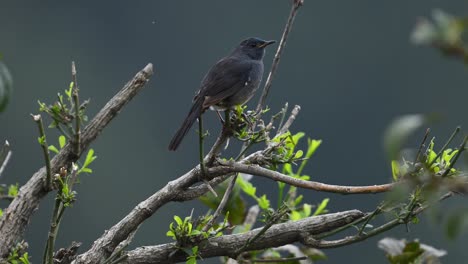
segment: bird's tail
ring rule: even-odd
[[[202,96],[198,96],[194,102],[188,114],[183,123],[179,129],[173,137],[169,145],[168,149],[172,151],[175,151],[178,147],[190,129],[197,118],[202,114],[204,97]]]

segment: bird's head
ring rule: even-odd
[[[255,60],[261,60],[263,57],[265,53],[265,47],[272,44],[276,42],[277,41],[272,40],[268,41],[257,38],[249,38],[244,40],[243,40],[235,50],[234,52],[237,53],[241,53],[239,54],[245,55]]]

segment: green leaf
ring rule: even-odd
[[[65,146],[66,142],[66,137],[64,135],[60,135],[62,136],[59,136],[59,145],[61,149]]]
[[[325,198],[320,204],[315,211],[313,215],[314,216],[316,216],[322,214],[326,212],[326,208],[328,204],[329,200],[329,198]]]
[[[397,181],[400,175],[400,165],[398,161],[396,160],[392,160],[391,163],[392,172],[392,176],[394,181]]]
[[[42,137],[38,137],[38,142],[41,146],[44,145],[45,141],[45,136],[40,136]]]
[[[18,191],[19,189],[18,184],[13,184],[15,185],[10,185],[8,188],[8,196],[11,196],[16,197],[18,193]]]
[[[236,181],[236,182],[241,189],[248,195],[254,198],[256,198],[255,192],[256,194],[256,189],[250,182],[246,181],[241,177],[238,177]]]
[[[179,216],[175,215],[174,218],[174,219],[178,225],[178,226],[182,226],[183,225],[183,221],[182,220]]]
[[[257,200],[260,207],[261,208],[265,210],[269,208],[270,206],[270,202],[267,198],[265,194],[263,195]]]
[[[427,119],[424,115],[414,114],[412,115],[407,115],[401,116],[392,121],[386,130],[384,134],[384,145],[388,156],[392,161],[397,159],[404,144],[411,134],[422,126],[426,123]]]
[[[295,221],[302,219],[302,215],[297,211],[293,210],[289,215],[290,220]]]
[[[59,153],[59,151],[55,146],[51,145],[48,147],[49,150],[57,154]]]
[[[186,262],[186,264],[196,264],[197,262],[196,258],[194,257],[189,257]]]
[[[93,172],[92,169],[88,168],[83,168],[79,170],[78,173],[78,174],[81,173],[92,173]]]
[[[287,163],[283,165],[283,173],[291,176],[295,174],[294,173],[292,169],[292,165],[289,163]]]
[[[94,151],[93,149],[89,149],[89,150],[86,157],[83,167],[88,167],[97,157],[98,156],[94,156]]]
[[[3,215],[3,211],[0,207],[0,219]]]
[[[68,98],[71,98],[72,94],[72,90],[74,86],[74,82],[72,81],[69,86],[69,89],[67,90],[65,90],[65,94],[66,94]]]
[[[302,150],[298,150],[295,155],[294,158],[297,159],[301,158],[303,155],[304,154]]]
[[[312,206],[309,204],[305,203],[303,206],[304,217],[306,217],[310,216],[311,212],[311,210]]]
[[[0,61],[0,113],[4,111],[9,101],[13,87],[13,82],[12,77],[8,69],[4,63]]]

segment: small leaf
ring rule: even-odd
[[[313,207],[309,204],[305,203],[303,206],[304,217],[309,217],[311,213],[311,208]]]
[[[295,155],[294,158],[297,159],[301,158],[303,155],[304,154],[302,150],[298,150]]]
[[[269,208],[270,206],[270,202],[267,198],[266,195],[262,195],[258,200],[258,203],[260,207],[261,208],[265,210]]]
[[[49,150],[57,154],[59,153],[59,151],[55,146],[51,145],[48,147]]]
[[[59,136],[59,145],[61,149],[65,146],[66,143],[66,139],[64,135],[60,135],[62,136]]]
[[[16,197],[18,193],[18,188],[19,190],[18,184],[13,184],[15,185],[10,185],[8,188],[8,196],[11,196]]]
[[[326,206],[328,205],[329,199],[330,198],[325,198],[320,204],[315,211],[313,215],[314,216],[316,216],[322,214],[326,212]]]
[[[392,172],[392,176],[394,181],[397,181],[400,176],[400,165],[398,161],[396,160],[392,160],[391,163]]]
[[[175,215],[174,218],[174,219],[178,225],[178,226],[182,226],[183,225],[183,221],[182,220],[179,216]]]

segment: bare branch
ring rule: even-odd
[[[2,175],[2,174],[11,157],[12,153],[10,149],[10,145],[8,141],[6,140],[4,144],[4,145],[0,151],[0,179]]]
[[[295,120],[298,114],[301,109],[299,105],[295,105],[295,106],[291,112],[291,113],[288,119],[284,125],[280,128],[277,134],[277,136],[286,133],[289,129],[289,128]]]
[[[279,64],[282,53],[286,45],[286,41],[289,34],[292,28],[292,26],[298,10],[303,4],[303,0],[293,0],[293,4],[291,8],[290,14],[282,35],[279,45],[272,64],[271,69],[269,73],[259,101],[256,109],[256,113],[260,116],[257,117],[260,118],[262,108],[264,107],[265,103],[267,97],[272,84],[273,78]]]
[[[352,222],[364,216],[364,213],[357,210],[351,210],[338,213],[329,214],[306,218],[301,220],[272,225],[255,243],[250,244],[246,251],[258,250],[272,247],[276,247],[296,242],[301,242],[304,236],[312,236],[329,231]],[[236,259],[237,251],[253,237],[263,229],[258,228],[251,231],[240,234],[228,235],[209,239],[199,244],[199,255],[204,259],[217,256],[228,256]],[[121,263],[130,263],[134,264],[143,263],[174,263],[184,261],[187,257],[182,250],[177,250],[175,243],[170,243],[156,246],[147,246],[138,248],[127,253],[128,257]]]
[[[44,180],[46,176],[46,169],[43,167],[33,175],[29,181],[20,188],[18,195],[4,212],[3,216],[0,220],[0,256],[3,257],[7,255],[10,249],[14,246],[17,241],[20,241],[24,233],[25,229],[33,214],[37,209],[40,202],[48,192],[43,185]],[[153,65],[149,64],[143,69],[131,80],[110,100],[84,129],[81,135],[81,151],[78,156],[74,155],[73,146],[67,144],[51,161],[51,169],[52,173],[56,171],[61,167],[75,161],[108,124],[119,112],[141,89],[147,82],[153,73]]]
[[[209,175],[217,175],[223,173],[219,171],[225,171],[226,173],[233,172],[239,172],[268,178],[276,181],[283,182],[296,187],[318,191],[335,193],[346,194],[356,194],[377,193],[386,192],[392,189],[395,185],[394,183],[382,184],[383,185],[360,186],[347,186],[326,184],[314,181],[307,181],[294,178],[284,174],[261,167],[257,165],[249,165],[238,162],[225,162],[219,161],[223,165],[209,169]]]

